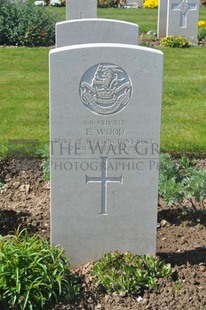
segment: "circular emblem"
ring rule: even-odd
[[[81,79],[79,88],[81,101],[83,102],[84,106],[92,112],[99,115],[107,115],[114,114],[120,111],[125,108],[128,104],[130,100],[132,93],[132,83],[127,73],[120,67],[114,64],[106,63],[101,63],[93,66],[87,70],[84,74]]]

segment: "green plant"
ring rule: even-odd
[[[46,181],[50,180],[50,161],[47,159],[43,161],[42,164],[43,170],[43,174],[42,179],[44,180],[48,180]]]
[[[141,34],[140,38],[141,44],[142,46],[151,47],[155,44],[153,43],[157,41],[157,37],[155,31],[150,31],[150,32],[145,34]]]
[[[40,148],[38,149],[35,154],[36,156],[41,158],[43,159],[42,164],[43,172],[42,179],[45,180],[50,180],[50,169],[49,152],[49,147],[47,146],[48,147]]]
[[[183,200],[184,196],[184,192],[182,183],[183,177],[180,172],[180,170],[179,166],[176,162],[172,161],[171,156],[168,154],[161,154],[160,159],[160,165],[159,186],[159,193],[160,195],[165,201],[168,205],[171,205],[176,202],[180,202]]]
[[[41,148],[38,148],[35,153],[36,156],[39,157],[44,158],[42,159],[47,160],[49,157],[49,149],[48,145]]]
[[[196,169],[194,160],[189,160],[189,158],[185,156],[178,162],[174,162],[169,154],[161,154],[160,161],[159,191],[160,196],[161,196],[169,206],[176,202],[182,203],[184,198],[189,199],[191,202],[194,209],[195,209],[195,205],[193,202],[193,198],[198,202],[202,203],[203,208],[204,206],[203,201],[206,197],[206,170]]]
[[[201,42],[206,40],[206,28],[198,28],[198,40],[200,44]]]
[[[195,208],[195,205],[193,203],[193,198],[197,201],[202,203],[203,209],[204,207],[203,201],[206,197],[206,170],[198,169],[200,170],[198,170],[194,168],[188,168],[188,174],[189,174],[183,181],[184,190],[185,194],[185,197],[191,201],[194,208]]]
[[[0,9],[1,13],[0,20],[0,44],[24,46],[48,46],[54,44],[55,34],[55,28],[56,18],[52,12],[48,11],[48,9],[42,6],[40,7],[35,7],[32,3],[19,0],[18,2],[13,2],[10,0],[5,0],[0,2]]]
[[[182,173],[187,172],[187,169],[190,169],[192,166],[194,169],[196,162],[196,160],[194,159],[190,160],[192,159],[190,159],[185,155],[183,155],[179,161],[179,165],[180,169],[182,172]]]
[[[166,37],[161,39],[160,41],[160,45],[165,47],[180,48],[187,48],[191,46],[191,44],[185,37],[177,36],[168,36]]]
[[[122,254],[117,251],[115,252],[107,254],[95,264],[92,270],[92,274],[94,275],[96,283],[103,286],[105,290],[109,292],[113,292],[125,294],[127,293],[138,294],[147,289],[151,289],[155,288],[158,284],[158,279],[164,277],[168,277],[172,275],[172,269],[170,264],[166,264],[160,260],[156,257],[148,255],[140,256],[135,256],[129,252]]]
[[[68,259],[63,256],[63,250],[58,246],[50,246],[46,240],[37,235],[31,236],[24,228],[23,230],[17,229],[14,235],[9,235],[4,237],[0,236],[0,303],[4,305],[5,308],[26,310],[41,309],[45,309],[45,305],[49,302],[57,302],[60,296],[71,296],[77,291],[77,287],[74,282],[74,277],[69,270],[68,265]]]

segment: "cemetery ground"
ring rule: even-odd
[[[49,210],[50,202],[50,186],[49,181],[43,179],[42,156],[36,156],[30,150],[28,156],[18,157],[14,154],[7,157],[9,141],[13,139],[19,140],[20,144],[27,140],[39,140],[39,151],[41,155],[49,135],[48,122],[48,48],[29,49],[28,48],[0,48],[1,85],[0,92],[1,103],[0,110],[1,119],[0,134],[1,138],[0,153],[0,221],[0,234],[5,236],[20,225],[32,233],[38,233],[49,240],[50,226],[49,222],[50,218]],[[157,255],[166,262],[171,263],[175,273],[172,279],[160,279],[158,288],[152,291],[146,291],[142,294],[137,296],[128,295],[124,296],[106,293],[91,284],[89,272],[92,262],[75,271],[83,275],[81,296],[75,301],[69,302],[65,300],[53,307],[48,307],[44,310],[83,309],[106,309],[111,310],[132,309],[167,309],[171,310],[180,309],[202,310],[206,308],[206,300],[205,296],[206,284],[206,203],[200,204],[195,201],[195,209],[191,207],[191,203],[186,199],[183,205],[176,203],[169,207],[160,197],[158,205]],[[171,153],[176,158],[186,153],[192,158],[196,158],[196,166],[200,169],[206,169],[205,100],[205,48],[196,47],[188,49],[162,49],[165,55],[164,68],[164,85],[162,119],[162,151]],[[155,10],[151,10],[151,15],[154,22],[146,30],[150,30],[155,27]],[[118,14],[129,14],[129,10],[118,10]],[[114,15],[115,10],[108,10],[106,13]],[[145,24],[149,22],[143,16]]]

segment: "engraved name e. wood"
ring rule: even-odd
[[[83,102],[84,106],[92,112],[99,115],[109,115],[114,114],[120,111],[125,108],[128,104],[130,100],[132,93],[132,83],[127,73],[120,67],[114,64],[105,63],[101,63],[93,66],[86,71],[82,77],[80,83],[79,89],[81,101]]]

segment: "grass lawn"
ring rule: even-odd
[[[158,10],[156,9],[125,9],[111,8],[107,9],[103,8],[98,8],[97,12],[98,18],[114,19],[131,22],[134,23],[138,24],[140,28],[140,32],[145,32],[151,30],[156,30],[157,28],[157,18]],[[66,9],[67,8],[64,7],[60,8],[49,8],[55,11],[58,16],[58,20],[60,21],[64,21],[66,16]]]
[[[158,10],[156,9],[98,9],[98,17],[101,18],[116,19],[120,20],[134,23],[139,25],[139,30],[141,33],[144,32],[151,30],[157,30],[157,18]]]
[[[0,157],[6,154],[9,139],[39,139],[42,145],[48,144],[49,138],[49,119],[48,96],[48,60],[49,48],[0,48],[0,120],[1,124],[0,129]],[[174,49],[168,48],[160,49],[165,53],[164,62],[164,85],[162,115],[162,150],[166,152],[180,151],[201,152],[206,153],[206,129],[205,129],[206,117],[206,47],[196,47],[187,49]],[[148,30],[153,29],[156,24],[157,10],[131,10],[109,9],[98,9],[98,16],[132,21],[139,18],[140,28]],[[201,9],[201,19],[206,19],[206,9]],[[58,8],[58,14],[65,14],[65,8]]]
[[[5,153],[9,139],[39,139],[44,144],[46,144],[48,140],[48,125],[49,121],[48,110],[48,58],[49,48],[0,48],[0,103],[0,120],[1,124],[0,129],[0,154]]]
[[[162,140],[162,150],[169,152],[176,151],[182,151],[186,150],[192,152],[206,152],[206,129],[205,125],[206,119],[206,61],[205,63],[206,48],[173,49],[169,48],[165,48],[161,50],[164,52],[164,79],[162,117],[162,128],[161,132]]]

